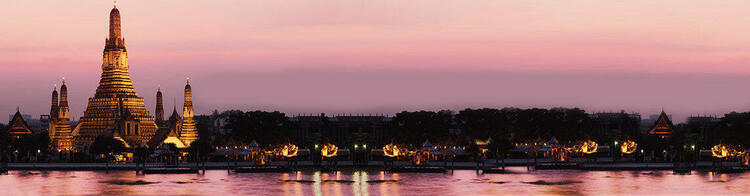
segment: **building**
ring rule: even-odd
[[[708,116],[692,116],[687,118],[687,128],[690,133],[702,135],[701,136],[703,139],[703,144],[709,145],[714,144],[714,140],[716,139],[716,131],[715,133],[716,128],[719,124],[720,118]]]
[[[673,126],[672,122],[665,112],[663,110],[655,122],[651,129],[649,129],[648,134],[658,136],[662,138],[666,138],[670,137],[673,133]]]
[[[89,98],[87,107],[79,122],[73,129],[72,133],[73,139],[72,146],[78,149],[82,149],[90,145],[99,136],[112,136],[124,142],[126,146],[133,147],[147,146],[155,148],[164,141],[154,138],[160,128],[169,128],[163,118],[163,106],[161,98],[160,87],[157,94],[157,117],[151,116],[144,103],[144,99],[137,94],[129,73],[130,67],[128,63],[126,44],[121,32],[121,17],[120,12],[116,6],[110,11],[109,34],[105,41],[105,46],[103,52],[102,72],[99,84],[93,97]],[[65,136],[59,134],[70,132],[70,122],[67,116],[67,98],[61,87],[60,103],[56,103],[56,92],[53,92],[53,100],[50,120],[55,126],[50,125],[50,136],[54,136],[59,146],[65,146]],[[193,120],[193,110],[191,89],[189,83],[186,85],[185,106],[183,111],[184,119],[179,126],[188,128],[173,130],[186,145],[198,139],[197,131]],[[67,128],[61,128],[60,124],[68,121]],[[169,135],[170,131],[163,131],[162,136]]]
[[[48,132],[50,140],[50,145],[51,149],[56,149],[62,151],[68,151],[72,149],[73,141],[71,123],[69,115],[69,109],[67,95],[67,87],[64,80],[63,81],[60,90],[60,95],[58,100],[57,88],[52,91],[52,102],[48,122]]]
[[[641,118],[640,114],[636,113],[627,113],[623,111],[618,112],[603,112],[595,113],[590,115],[592,122],[594,133],[597,137],[602,138],[607,132],[612,131],[617,131],[624,134],[629,135],[634,137],[640,135],[640,124]]]
[[[17,139],[25,135],[30,135],[32,132],[28,125],[24,119],[22,114],[20,113],[20,109],[17,108],[17,112],[15,113],[11,119],[8,124],[9,130],[8,128],[8,132],[13,139]]]
[[[294,124],[295,128],[293,141],[299,145],[305,144],[311,140],[315,140],[314,135],[319,135],[321,140],[327,140],[327,141],[340,146],[344,146],[353,145],[354,140],[368,140],[363,142],[379,145],[386,143],[385,139],[385,135],[391,121],[390,117],[375,115],[359,116],[345,115],[330,117],[326,117],[324,113],[319,116],[299,116],[291,117],[290,120]]]
[[[180,148],[184,148],[188,147],[199,138],[194,118],[194,111],[192,101],[192,89],[188,81],[185,87],[183,114],[182,118],[177,111],[175,106],[168,121],[164,121],[159,127],[157,132],[148,143],[148,146],[152,147],[156,147],[164,143],[171,143]],[[157,115],[157,119],[163,119],[163,117],[158,117],[159,114],[163,115],[163,105],[160,89],[157,93],[157,107],[156,111]]]
[[[198,134],[196,124],[194,118],[194,108],[192,102],[192,88],[189,79],[186,83],[184,91],[184,101],[182,121],[182,128],[178,131],[179,138],[186,146],[190,146],[190,144],[198,139]]]

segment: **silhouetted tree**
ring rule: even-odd
[[[112,155],[110,154],[122,152],[125,150],[125,144],[121,141],[111,136],[98,136],[90,146],[90,150],[91,154],[98,156],[103,155],[108,158]]]

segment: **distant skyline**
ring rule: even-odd
[[[156,89],[160,85],[164,93],[166,115],[170,115],[174,99],[180,112],[184,79],[191,78],[196,114],[209,114],[213,109],[276,110],[290,114],[359,114],[382,113],[392,115],[403,110],[430,110],[493,107],[579,107],[590,112],[639,112],[645,118],[664,109],[679,122],[691,115],[722,115],[729,111],[750,111],[750,92],[746,87],[750,82],[750,20],[747,1],[586,1],[564,2],[536,1],[420,1],[314,0],[297,2],[240,0],[234,1],[207,1],[156,0],[152,1],[119,1],[132,76],[136,89],[153,116]],[[72,1],[41,0],[37,1],[7,1],[0,9],[0,73],[0,113],[12,114],[18,105],[24,114],[38,115],[48,113],[52,88],[65,76],[68,85],[71,115],[76,121],[85,109],[88,97],[93,96],[101,71],[101,57],[108,26],[108,15],[113,1],[76,0]]]

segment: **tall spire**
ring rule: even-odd
[[[66,86],[64,78],[63,78],[61,87],[60,88],[60,92],[59,111],[58,118],[62,120],[68,120],[69,118],[69,111],[67,91],[67,86]]]
[[[160,126],[164,126],[164,115],[163,100],[163,96],[161,90],[160,92],[160,87],[159,87],[156,94],[156,100],[155,119],[156,123]]]
[[[182,129],[179,134],[181,141],[189,146],[194,141],[198,139],[197,129],[193,118],[194,116],[194,109],[192,99],[192,89],[188,79],[185,86],[184,97],[183,118],[183,122]]]
[[[58,114],[59,101],[58,96],[58,92],[55,84],[55,87],[52,93],[51,107],[50,114],[50,119],[56,119]]]
[[[119,11],[116,6],[116,3],[114,7],[111,11],[110,14],[109,39],[118,39],[122,37],[121,34],[121,19]]]
[[[62,79],[62,84],[60,88],[60,92],[59,101],[57,95],[57,90],[55,89],[52,94],[52,106],[50,114],[50,120],[49,127],[48,131],[51,145],[50,145],[53,149],[64,150],[70,150],[72,146],[72,134],[69,113],[67,86],[64,77]]]

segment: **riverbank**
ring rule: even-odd
[[[563,167],[543,167],[555,162],[549,159],[538,159],[536,164],[534,160],[518,159],[506,159],[504,166],[528,166],[533,170],[535,165],[540,165],[540,169],[570,169],[593,170],[670,170],[674,169],[674,163],[645,163],[623,162],[614,162],[611,160],[600,160],[596,162],[574,161],[569,163]],[[109,164],[103,163],[8,163],[7,170],[49,170],[72,171],[113,170],[136,170],[136,164],[132,163]],[[445,167],[446,169],[467,170],[471,170],[493,168],[497,168],[503,165],[502,161],[488,160],[478,166],[476,162],[444,162],[432,161],[423,166],[430,166]],[[232,169],[238,167],[243,167],[254,166],[254,164],[247,162],[206,162],[205,164],[187,163],[180,163],[178,167],[195,168],[204,168],[208,170],[227,169]],[[384,161],[370,161],[366,164],[355,164],[351,161],[338,161],[335,166],[339,168],[360,168],[383,169]],[[700,161],[690,168],[701,169],[710,169],[719,166],[710,161]],[[320,163],[316,165],[311,161],[297,161],[297,167],[301,169],[316,168],[321,168]],[[723,162],[722,167],[741,167],[741,164],[734,162]],[[413,165],[409,162],[403,161],[395,161],[393,166],[408,166]],[[287,161],[278,161],[267,164],[275,166],[287,166]],[[158,163],[149,163],[145,166],[149,168],[163,167],[165,165]],[[321,165],[327,165],[325,162]]]

